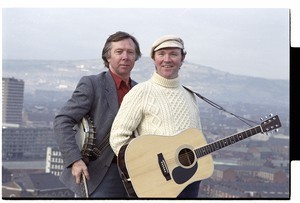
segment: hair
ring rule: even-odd
[[[142,55],[140,49],[139,44],[135,37],[125,32],[119,31],[115,33],[111,35],[110,35],[106,41],[102,51],[102,58],[104,62],[105,67],[109,67],[108,59],[111,57],[111,51],[112,45],[111,47],[112,42],[117,42],[126,39],[132,39],[135,45],[135,49],[136,55],[135,61],[137,61],[141,56]]]
[[[187,52],[183,49],[181,49],[181,52],[183,59],[182,61],[184,61],[185,57],[187,54]]]

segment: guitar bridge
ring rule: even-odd
[[[167,181],[170,180],[171,180],[171,178],[168,167],[167,166],[166,162],[162,154],[163,153],[161,153],[157,155],[158,157],[158,163],[160,167],[161,171],[163,175],[166,179]]]

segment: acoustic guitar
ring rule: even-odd
[[[261,124],[236,134],[224,138],[208,144],[203,135],[198,129],[188,129],[174,136],[161,136],[153,135],[141,136],[134,139],[128,144],[121,147],[118,157],[118,164],[121,171],[124,184],[128,192],[132,197],[135,196],[142,198],[176,198],[184,188],[191,183],[208,178],[213,174],[214,166],[211,153],[250,137],[259,133],[264,133],[278,129],[281,125],[278,115],[261,122]]]

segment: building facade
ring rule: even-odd
[[[8,125],[21,125],[22,123],[22,112],[23,108],[24,92],[24,81],[22,80],[17,79],[13,78],[2,78],[2,120],[3,126]]]
[[[46,159],[46,151],[47,147],[57,147],[57,144],[54,138],[53,129],[51,128],[26,128],[23,127],[19,128],[2,128],[2,160],[11,161],[34,160]]]
[[[63,168],[63,160],[61,154],[61,153],[58,148],[47,147],[46,163],[46,167],[45,171],[46,173],[50,173],[56,176],[60,176],[62,174]]]

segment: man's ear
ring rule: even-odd
[[[182,54],[182,58],[181,62],[183,63],[183,62],[185,58],[185,53],[183,56]]]

